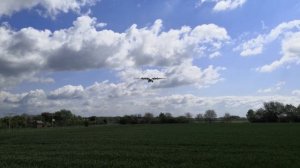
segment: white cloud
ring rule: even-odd
[[[80,98],[84,96],[84,89],[81,85],[77,86],[67,85],[63,87],[50,92],[49,96],[47,96],[51,99],[73,99]]]
[[[182,66],[183,63],[218,52],[222,45],[230,39],[227,33],[226,29],[213,24],[200,25],[193,28],[185,26],[179,29],[172,29],[168,31],[162,31],[162,21],[157,19],[151,27],[137,28],[137,25],[132,25],[129,29],[122,33],[115,32],[111,30],[97,30],[97,20],[88,16],[81,16],[74,21],[72,27],[66,29],[62,29],[52,32],[48,30],[39,30],[32,28],[24,28],[18,31],[12,30],[6,26],[0,27],[0,86],[4,87],[11,81],[17,83],[28,77],[35,78],[38,73],[42,71],[62,71],[69,70],[77,71],[101,68],[105,67],[120,71],[130,68],[138,68],[142,66],[153,67],[162,67],[170,70],[176,66],[180,66],[182,70],[195,70],[206,79],[211,79],[211,81],[202,83],[207,84],[217,80],[219,68],[216,69],[212,67],[205,71],[200,73],[200,68],[195,66],[190,63],[185,67]],[[209,77],[209,74],[215,77]],[[186,75],[181,75],[187,77]]]
[[[21,95],[19,94],[13,94],[9,92],[4,91],[0,91],[0,100],[1,102],[10,104],[19,103]]]
[[[264,30],[268,29],[268,25],[267,27],[265,23],[262,19],[261,22],[261,26],[262,30]]]
[[[147,69],[143,71],[136,69],[128,69],[119,73],[119,75],[123,80],[127,82],[135,80],[134,77],[140,78],[141,77],[161,77],[166,79],[161,80],[157,81],[150,86],[153,88],[165,88],[182,86],[186,85],[190,85],[195,86],[199,88],[203,88],[208,87],[224,79],[221,76],[220,72],[227,68],[221,67],[215,67],[211,65],[204,69],[197,66],[193,65],[191,61],[185,61],[179,65],[166,67],[160,70],[156,69]],[[144,80],[140,82],[145,82]]]
[[[210,66],[205,69],[202,69],[198,67],[193,65],[189,62],[186,62],[178,66],[172,67],[166,70],[165,73],[168,78],[167,80],[161,80],[159,84],[158,82],[158,87],[170,87],[186,85],[194,85],[200,88],[209,86],[214,84],[222,80],[219,73],[221,70],[225,70],[225,68],[221,67],[216,67]]]
[[[292,94],[296,96],[300,96],[300,90],[294,90],[293,89]]]
[[[263,106],[264,102],[274,101],[278,101],[287,104],[292,104],[298,106],[300,98],[299,97],[274,95],[270,96],[228,96],[206,97],[201,97],[193,95],[187,94],[189,95],[174,95],[162,97],[157,97],[151,100],[150,105],[156,107],[162,111],[174,112],[176,114],[184,114],[184,112],[191,112],[194,114],[200,113],[204,113],[208,109],[215,109],[219,116],[223,115],[225,112],[229,112],[233,115],[245,116],[249,108],[250,109],[257,109]]]
[[[222,54],[218,51],[215,52],[209,55],[209,58],[213,59],[214,58],[222,56],[220,55]]]
[[[53,83],[56,81],[52,78],[46,77],[47,78],[43,77],[37,77],[35,76],[31,78],[28,78],[27,82],[28,80],[28,82],[37,83]]]
[[[276,60],[269,64],[256,68],[257,71],[262,72],[271,72],[280,67],[285,66],[285,65],[289,67],[290,64],[300,64],[300,47],[299,43],[300,39],[300,20],[293,20],[295,21],[285,22],[280,24],[274,28],[267,34],[263,34],[259,35],[255,38],[245,42],[238,46],[233,50],[240,51],[240,56],[250,56],[257,55],[262,53],[266,45],[276,40],[281,40],[281,52],[282,56],[280,59]]]
[[[238,50],[242,48],[242,50],[240,54],[242,56],[249,56],[261,54],[263,50],[263,45],[265,42],[265,40],[263,36],[259,35],[257,38],[253,39],[250,40],[246,42],[239,46],[238,47],[236,50]]]
[[[217,12],[229,10],[231,10],[241,7],[245,4],[247,0],[200,0],[196,3],[196,7],[200,7],[203,3],[210,2],[211,2],[215,3],[215,7],[214,5],[213,9],[216,13]]]
[[[281,48],[282,56],[279,60],[276,60],[271,63],[272,64],[265,65],[256,69],[261,72],[271,72],[285,65],[294,64],[299,64],[300,62],[300,32],[295,32],[297,33],[292,33],[287,36],[282,42]]]
[[[0,27],[0,87],[4,88],[24,81],[33,82],[54,82],[53,79],[41,76],[41,72],[62,71],[80,71],[89,69],[108,68],[114,71],[120,79],[121,83],[100,82],[87,87],[67,85],[48,92],[37,90],[19,94],[13,94],[5,91],[0,92],[0,111],[35,114],[46,111],[53,111],[66,108],[80,115],[118,115],[138,113],[156,108],[148,105],[152,97],[158,97],[160,88],[188,85],[194,85],[201,88],[210,86],[222,80],[220,72],[226,68],[209,65],[205,68],[198,67],[192,63],[196,58],[207,57],[214,53],[218,53],[223,44],[229,40],[226,29],[213,24],[200,25],[193,28],[187,26],[177,29],[163,31],[162,20],[157,20],[152,26],[139,28],[135,24],[124,32],[120,33],[104,29],[98,31],[99,25],[95,19],[88,16],[80,16],[74,22],[72,27],[54,31],[26,28],[16,31],[6,26]],[[134,79],[142,76],[162,76],[168,78],[149,86],[147,82]]]
[[[274,92],[273,88],[267,88],[265,89],[260,89],[256,92],[261,93],[270,93]]]
[[[241,51],[240,54],[242,56],[250,56],[257,55],[262,53],[264,48],[266,44],[270,43],[277,39],[281,37],[284,37],[285,35],[295,31],[299,31],[300,29],[300,20],[293,20],[295,21],[285,22],[280,24],[274,28],[267,34],[263,34],[259,35],[255,38],[249,40],[243,43],[236,48],[236,50]]]
[[[300,101],[300,96],[282,96],[278,95],[266,96],[229,96],[203,97],[190,94],[173,94],[165,96],[159,96],[160,90],[143,87],[140,83],[111,83],[106,81],[87,86],[87,87],[67,85],[52,91],[48,92],[41,90],[35,90],[24,93],[18,94],[2,91],[0,93],[0,111],[11,113],[19,114],[23,113],[36,114],[47,111],[52,112],[63,108],[72,110],[72,112],[79,115],[88,116],[93,115],[112,116],[130,114],[142,114],[146,112],[151,112],[157,115],[161,112],[169,112],[175,115],[181,115],[187,112],[191,112],[192,114],[203,113],[208,109],[215,109],[220,117],[222,115],[226,112],[229,112],[233,115],[244,116],[249,108],[257,109],[263,106],[263,102],[274,101],[279,101],[288,104],[298,105]],[[50,96],[54,94],[57,96],[55,99]],[[299,91],[295,91],[294,95],[298,94]],[[6,113],[1,113],[0,115],[6,115]]]
[[[215,6],[214,6],[213,10],[215,11],[219,11],[232,10],[242,6],[246,1],[247,0],[220,0],[220,2],[219,0]]]
[[[260,89],[256,92],[261,93],[274,93],[280,91],[282,88],[286,83],[287,82],[281,81],[277,83],[273,86],[269,88],[264,89]]]
[[[46,64],[44,54],[43,52],[44,48],[49,48],[50,44],[48,40],[47,40],[50,33],[51,32],[47,30],[43,31],[39,31],[32,28],[24,28],[17,32],[11,30],[5,26],[1,26],[0,29],[0,87],[11,86],[22,81],[27,80],[27,81],[33,79],[35,74]]]
[[[126,112],[125,108],[131,113],[132,103],[140,103],[133,100],[143,99],[146,96],[153,95],[151,91],[144,92],[147,89],[138,83],[111,83],[107,81],[99,83],[97,82],[90,86],[84,87],[80,85],[76,86],[70,85],[63,86],[47,93],[42,90],[35,90],[19,94],[14,94],[4,91],[0,91],[0,111],[12,112],[20,114],[21,113],[37,114],[46,111],[53,111],[65,108],[70,109],[76,113],[82,115],[91,115],[95,113],[110,115],[118,115]]]
[[[47,16],[51,16],[53,19],[57,14],[62,13],[67,13],[71,11],[79,13],[81,8],[81,7],[86,6],[94,5],[95,4],[97,0],[66,0],[68,1],[60,0],[25,0],[27,1],[19,0],[1,0],[0,3],[0,17],[4,15],[10,16],[11,15],[22,10],[29,10],[35,7],[39,6],[43,8],[43,11],[41,11],[41,14]]]
[[[107,23],[99,22],[101,23],[97,23],[96,26],[98,28],[103,28],[107,26]]]

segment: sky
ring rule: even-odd
[[[175,116],[182,115],[188,112],[194,115],[204,112],[209,109],[214,109],[219,117],[227,113],[244,117],[249,108],[258,109],[267,101],[277,101],[298,106],[300,102],[300,82],[299,78],[300,66],[300,2],[296,0],[185,0],[44,0],[0,0],[0,116],[24,114],[39,114],[43,112],[53,112],[62,109],[70,109],[75,115],[88,116],[116,116],[130,114],[142,114],[150,112],[156,115],[162,112],[168,112]],[[152,83],[137,79],[141,77],[162,77],[166,78]]]

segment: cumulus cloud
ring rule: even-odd
[[[293,20],[295,21],[285,22],[280,24],[274,28],[267,34],[263,34],[259,35],[255,38],[249,40],[243,43],[236,48],[237,51],[241,51],[240,54],[242,56],[250,56],[257,55],[262,53],[264,48],[266,44],[273,42],[275,40],[293,32],[298,31],[300,30],[300,20]]]
[[[50,92],[48,98],[53,99],[73,99],[80,98],[84,96],[84,89],[81,85],[77,86],[67,85],[63,87]]]
[[[43,39],[47,39],[50,33],[48,30],[43,31],[39,31],[32,28],[25,28],[20,30],[16,32],[11,30],[5,26],[1,26],[0,29],[0,87],[9,86],[34,77],[35,73],[40,70],[43,65],[45,65],[45,59],[43,56],[43,48],[48,48],[47,45],[50,46],[48,42]]]
[[[220,76],[220,71],[226,69],[223,67],[216,67],[210,66],[205,69],[202,69],[197,66],[192,65],[192,64],[188,62],[182,64],[178,66],[167,69],[166,69],[165,73],[168,78],[167,80],[162,80],[156,85],[153,86],[156,87],[170,87],[188,85],[195,85],[200,88],[209,86],[223,80]]]
[[[107,81],[103,81],[86,87],[67,85],[52,91],[46,92],[42,90],[35,90],[18,94],[14,94],[9,92],[3,91],[0,92],[0,111],[4,111],[8,113],[20,114],[24,113],[33,114],[38,114],[47,111],[52,112],[64,108],[72,110],[72,112],[79,115],[88,116],[93,115],[112,116],[130,114],[142,114],[146,112],[151,112],[157,115],[161,112],[169,112],[176,116],[189,112],[193,114],[203,113],[208,109],[215,109],[219,115],[223,115],[225,112],[229,112],[234,115],[245,116],[247,110],[251,108],[256,109],[260,108],[264,102],[271,101],[279,101],[285,103],[296,105],[300,102],[300,96],[282,96],[278,95],[266,96],[229,96],[203,97],[190,94],[173,94],[164,96],[160,96],[157,92],[149,94],[149,88],[144,87],[137,82],[134,84],[124,82],[118,83],[112,83]],[[295,94],[299,92],[295,90]],[[3,112],[1,115],[5,115]]]
[[[250,56],[257,55],[262,53],[266,45],[276,40],[281,40],[281,52],[282,56],[280,59],[276,60],[269,64],[264,65],[255,69],[260,72],[271,72],[285,65],[294,64],[300,64],[300,47],[299,43],[300,37],[300,20],[293,20],[295,21],[285,22],[280,24],[274,28],[267,34],[261,34],[256,37],[245,42],[235,48],[236,51],[240,51],[240,56]]]
[[[199,0],[196,5],[196,7],[198,7],[202,5],[202,4],[208,2],[212,2],[216,4],[214,6],[213,9],[216,13],[217,12],[229,10],[231,10],[241,7],[245,4],[247,0]]]
[[[187,60],[193,60],[197,58],[207,56],[211,53],[216,53],[230,38],[227,33],[226,29],[213,24],[200,25],[193,28],[184,26],[179,29],[172,29],[168,31],[163,31],[161,20],[156,20],[152,26],[139,28],[135,24],[124,32],[120,33],[104,29],[98,30],[98,24],[96,18],[92,18],[88,16],[81,16],[74,21],[72,27],[55,31],[45,30],[38,30],[30,27],[15,31],[6,26],[0,27],[0,86],[6,86],[8,81],[15,83],[21,82],[24,76],[34,78],[42,71],[78,71],[90,69],[94,69],[106,67],[119,71],[130,68],[137,68],[142,66],[155,67],[163,67],[171,71],[174,66],[179,66],[183,70],[183,63],[189,70],[198,71],[198,75],[207,76],[200,73],[200,68],[195,66],[190,63],[186,65]],[[212,67],[203,73],[214,75],[212,79],[219,75],[211,71],[218,72],[219,70]],[[210,84],[215,82],[206,82]]]
[[[300,43],[299,45],[300,37],[300,32],[295,32],[297,33],[292,33],[288,35],[287,36],[282,42],[281,48],[282,56],[279,60],[276,60],[274,61],[270,64],[265,65],[256,69],[259,71],[262,72],[271,72],[285,65],[294,64],[299,64],[300,62]]]
[[[110,115],[117,115],[126,112],[125,107],[132,112],[131,107],[135,101],[150,95],[155,95],[150,91],[145,91],[147,88],[137,82],[136,84],[121,82],[123,83],[113,83],[106,81],[101,82],[97,82],[90,86],[84,87],[80,85],[76,86],[72,85],[67,85],[48,92],[39,89],[19,94],[15,94],[5,91],[0,91],[0,111],[12,112],[20,114],[22,113],[37,114],[44,111],[53,111],[65,108],[70,109],[78,114],[85,115],[89,115],[96,113]]]
[[[247,0],[220,0],[220,2],[219,0],[215,6],[214,6],[213,10],[216,11],[232,10],[242,6],[246,1]]]
[[[10,16],[11,15],[22,10],[29,10],[36,7],[40,7],[43,9],[40,13],[45,16],[49,16],[53,18],[58,14],[61,13],[67,13],[71,11],[79,13],[81,8],[84,6],[88,6],[93,5],[95,4],[97,0],[69,0],[65,1],[59,0],[28,0],[24,1],[16,0],[1,0],[0,3],[0,17],[4,15]]]
[[[150,86],[153,88],[165,88],[176,87],[180,86],[191,85],[195,86],[199,88],[203,88],[208,87],[224,79],[221,76],[220,72],[226,69],[225,67],[215,67],[211,65],[206,68],[201,68],[195,65],[193,65],[191,61],[185,61],[179,65],[175,66],[166,67],[160,70],[156,69],[145,69],[147,70],[130,69],[120,72],[119,75],[123,80],[129,82],[129,81],[133,82],[135,79],[129,77],[156,77],[167,78],[157,81]],[[140,81],[143,82],[145,81]]]

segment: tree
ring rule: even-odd
[[[151,123],[153,121],[154,117],[155,116],[151,113],[145,113],[144,116],[144,122],[147,123]]]
[[[52,113],[47,112],[43,112],[42,114],[41,112],[42,120],[43,121],[47,124],[45,125],[52,126],[53,124],[53,118],[54,114]]]
[[[297,108],[294,106],[290,104],[288,104],[284,106],[284,112],[279,115],[279,122],[293,122],[297,120]]]
[[[246,116],[249,122],[255,122],[256,120],[255,115],[255,111],[253,109],[249,109]]]
[[[172,114],[170,113],[165,113],[165,116],[168,118],[172,118]]]
[[[70,110],[62,109],[62,110],[55,112],[54,115],[55,122],[59,124],[60,125],[67,125],[69,120],[74,116],[71,112]]]
[[[232,119],[230,113],[225,113],[223,117],[223,121],[226,122],[230,122]]]
[[[185,113],[185,117],[188,119],[192,119],[193,117],[193,116],[190,112],[186,112],[188,113]]]
[[[137,115],[126,115],[122,117],[121,116],[119,123],[122,124],[138,124],[139,118],[139,116]]]
[[[195,120],[199,121],[203,121],[204,119],[204,117],[202,113],[200,113],[196,115]]]
[[[206,121],[210,123],[214,121],[215,119],[216,121],[217,116],[216,112],[213,110],[207,110],[204,115],[205,121]]]
[[[17,116],[14,116],[9,119],[10,121],[9,120],[10,124],[9,122],[11,128],[22,128],[26,127],[27,123],[26,122],[26,118],[23,116],[15,115]]]
[[[107,124],[108,122],[106,118],[104,118],[103,121],[104,124]]]
[[[265,109],[261,108],[259,108],[255,113],[255,122],[266,122],[265,111]]]
[[[84,126],[87,127],[89,126],[89,121],[88,120],[84,120]]]
[[[300,122],[300,104],[299,104],[296,111],[295,122]]]
[[[168,116],[164,113],[160,113],[158,117],[161,123],[167,123],[168,121],[169,116],[170,118],[169,114]]]
[[[172,122],[170,123],[189,123],[191,121],[191,117],[190,119],[185,116],[180,116],[176,117],[171,120]]]
[[[282,103],[278,102],[270,101],[272,102],[265,102],[264,105],[265,110],[264,117],[265,121],[270,122],[277,122],[279,119],[279,115],[283,113],[284,111],[284,105]]]
[[[176,122],[174,118],[173,118],[171,113],[160,113],[158,117],[158,118],[161,124],[162,123],[175,123]]]
[[[97,123],[97,117],[96,116],[92,116],[88,118],[88,119],[92,125],[96,125]]]

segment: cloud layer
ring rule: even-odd
[[[25,112],[31,114],[38,114],[47,111],[52,112],[64,108],[72,110],[76,114],[86,116],[96,115],[100,116],[112,116],[130,114],[142,114],[146,112],[151,112],[157,115],[161,112],[169,112],[175,115],[181,115],[187,112],[191,112],[193,114],[203,113],[208,109],[215,109],[220,117],[226,112],[236,115],[245,116],[248,109],[252,108],[256,109],[261,107],[265,101],[279,101],[285,103],[292,104],[297,106],[300,102],[299,91],[294,91],[295,96],[282,96],[278,95],[266,96],[229,96],[203,97],[190,94],[174,94],[163,96],[161,96],[150,88],[138,83],[134,84],[130,84],[125,82],[119,83],[113,83],[106,81],[104,81],[99,83],[97,82],[90,86],[84,87],[80,85],[76,86],[71,85],[67,85],[52,91],[46,92],[43,90],[38,89],[23,93],[15,94],[9,92],[3,91],[0,92],[0,111],[2,111],[1,115],[6,115],[10,113],[21,114]]]

